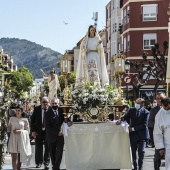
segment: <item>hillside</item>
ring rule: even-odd
[[[57,73],[60,70],[56,67],[56,63],[59,62],[61,54],[58,52],[54,51],[49,48],[47,48],[33,42],[27,40],[14,38],[1,38],[0,41],[0,45],[4,50],[4,52],[8,52],[9,54],[13,56],[14,62],[18,67],[18,68],[23,65],[24,66],[28,68],[35,78],[41,78],[42,76],[40,69],[41,67],[44,71],[44,72],[48,74],[50,72],[50,68],[55,68]]]

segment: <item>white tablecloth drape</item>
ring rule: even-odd
[[[113,124],[115,123],[98,123],[94,124],[74,124],[68,129],[67,136],[65,136],[65,142],[66,170],[88,170],[109,169],[132,169],[132,162],[130,144],[128,130],[126,124],[125,127]]]

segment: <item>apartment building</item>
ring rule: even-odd
[[[167,13],[169,2],[168,0],[124,0],[123,2],[122,13],[122,17],[123,15],[122,21],[123,33],[121,34],[122,42],[122,50],[127,57],[127,58],[132,59],[138,59],[140,55],[141,56],[143,51],[146,51],[149,55],[151,52],[151,48],[155,45],[153,44],[158,43],[161,45],[165,40],[168,41],[168,17]]]
[[[16,71],[17,70],[17,66],[13,64],[14,60],[13,62],[13,57],[9,54],[5,52],[4,51],[2,47],[0,45],[0,71],[4,70],[7,71]]]
[[[106,6],[106,34],[107,46],[106,55],[109,62],[115,54],[121,52],[126,55],[127,59],[134,62],[141,60],[143,52],[146,52],[148,55],[148,59],[153,59],[151,50],[155,43],[160,43],[160,51],[163,51],[163,47],[162,45],[164,41],[168,41],[168,17],[167,13],[169,2],[169,0],[111,0]],[[151,77],[146,86],[144,86],[140,89],[141,97],[143,97],[141,93],[145,93],[149,95],[153,94],[149,92],[154,88],[155,81],[153,77]],[[164,83],[159,86],[160,90],[165,90]],[[135,74],[135,72],[131,67],[130,74]],[[130,84],[129,87],[130,89],[134,89]],[[125,84],[123,84],[123,85],[125,89]],[[113,85],[113,80],[111,82]]]
[[[2,102],[2,92],[4,87],[8,80],[7,77],[8,79],[9,74],[8,72],[12,71],[17,70],[17,66],[13,64],[13,59],[11,55],[5,52],[4,51],[2,47],[0,45],[0,102]]]
[[[157,43],[161,44],[160,45],[160,51],[164,52],[163,51],[163,42],[166,41],[168,42],[168,17],[167,12],[169,3],[168,0],[124,0],[123,2],[123,6],[121,12],[122,12],[121,17],[122,15],[122,28],[123,28],[121,36],[121,43],[122,41],[121,49],[128,59],[135,62],[135,61],[139,61],[142,57],[143,52],[146,52],[148,55],[148,59],[153,59],[151,50],[153,46]],[[147,83],[147,84],[141,87],[140,90],[140,96],[143,97],[152,97],[153,95],[152,91],[156,81],[154,77],[150,77],[150,79]],[[164,86],[166,82],[164,82],[159,85],[159,89],[160,91],[164,91],[165,90]],[[135,73],[133,69],[131,69],[131,74]],[[144,77],[142,78],[145,78],[145,74]],[[142,68],[145,69],[147,68]]]
[[[121,20],[121,8],[123,4],[123,1],[121,0],[111,0],[106,6],[106,44],[107,42],[106,49],[106,62],[111,84],[114,84],[114,80],[113,79],[110,75],[111,69],[110,61],[112,60],[112,57],[120,51],[121,46],[120,29],[122,25]]]
[[[109,78],[111,83],[112,80],[110,75],[111,75],[110,61],[111,57],[111,0],[106,6],[106,36],[105,34],[106,38],[106,48],[105,52],[106,58],[106,62]]]

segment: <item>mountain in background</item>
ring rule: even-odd
[[[42,68],[46,74],[49,74],[51,68],[55,68],[55,69],[58,74],[59,70],[59,69],[56,64],[60,61],[60,56],[62,55],[58,52],[54,51],[49,48],[47,48],[35,43],[24,39],[12,38],[1,38],[0,41],[0,46],[2,46],[3,50],[13,56],[14,64],[18,66],[18,69],[20,66],[24,66],[28,68],[35,78],[42,78],[42,73],[41,75],[40,69]]]

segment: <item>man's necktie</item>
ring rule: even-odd
[[[137,110],[136,117],[139,117],[139,110]]]
[[[42,124],[42,128],[45,128],[45,119],[44,121],[46,109],[44,109],[44,112]]]
[[[58,122],[58,110],[55,110],[54,113],[56,116],[57,124]]]

